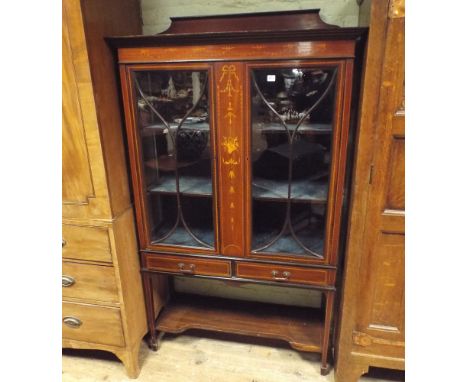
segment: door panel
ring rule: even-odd
[[[286,62],[247,64],[249,111],[247,126],[249,147],[247,215],[249,219],[246,250],[248,256],[275,259],[285,259],[295,262],[330,262],[335,258],[338,238],[336,234],[340,223],[344,171],[346,166],[344,153],[347,143],[348,125],[342,115],[349,105],[344,100],[349,68],[342,61]]]
[[[62,67],[62,157],[62,214],[64,218],[86,219],[91,218],[111,218],[111,213],[104,162],[95,103],[93,86],[90,69],[81,9],[77,1],[69,1],[62,4],[62,46],[63,50]]]
[[[195,249],[204,252],[214,252],[217,247],[216,231],[216,189],[214,156],[215,148],[212,94],[212,71],[210,65],[172,65],[162,66],[154,65],[142,67],[132,67],[129,76],[134,96],[134,154],[137,158],[139,175],[136,191],[139,195],[143,207],[141,212],[146,223],[146,247],[153,249],[173,249],[189,251]]]
[[[73,59],[73,53],[71,49],[68,28],[67,18],[64,17],[62,25],[62,74],[63,78],[62,83],[62,123],[63,127],[62,134],[62,175],[63,179],[62,190],[62,198],[65,203],[84,204],[88,203],[88,199],[94,196],[94,192],[85,137],[84,126]]]
[[[363,274],[361,287],[362,303],[357,319],[358,331],[354,338],[355,344],[366,345],[365,337],[370,344],[386,345],[378,350],[387,349],[389,355],[404,357],[404,261],[405,181],[404,76],[404,18],[394,18],[389,24],[384,62],[379,111],[375,140],[376,145],[368,204],[368,220],[364,237],[363,250],[365,254],[362,265]]]

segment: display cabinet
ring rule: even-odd
[[[290,12],[173,19],[169,30],[159,35],[111,38],[110,43],[117,47],[125,115],[149,326],[152,346],[156,348],[158,335],[165,332],[177,333],[193,328],[286,340],[294,349],[322,353],[322,373],[328,370],[328,352],[336,283],[346,175],[353,88],[354,64],[365,29],[339,28],[322,23],[316,10]],[[318,289],[323,292],[323,309],[318,309],[239,301],[177,293],[164,287],[162,280],[173,275]]]

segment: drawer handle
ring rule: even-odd
[[[179,270],[181,273],[192,274],[194,273],[195,269],[195,265],[193,264],[189,264],[187,269],[185,266],[187,265],[184,263],[178,263]]]
[[[279,276],[280,272],[275,270],[273,270],[272,273],[273,279],[277,281],[288,281],[290,276],[291,276],[291,273],[287,271],[283,271],[282,273],[282,277]]]
[[[73,277],[65,275],[62,275],[62,287],[69,287],[75,284],[75,279]]]
[[[65,239],[64,239],[62,239],[62,249],[67,243]]]
[[[82,321],[80,319],[73,317],[68,316],[63,318],[63,323],[72,328],[78,328],[82,325]]]

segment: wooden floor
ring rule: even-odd
[[[214,334],[193,332],[180,335],[166,335],[158,352],[151,352],[143,342],[140,351],[140,364],[143,368],[137,381],[180,382],[285,382],[333,382],[333,371],[326,377],[320,376],[319,355],[311,353],[301,353],[277,343],[267,342],[259,344],[257,340],[228,336],[220,337]],[[111,382],[132,381],[126,377],[123,365],[110,353],[95,351],[63,349],[63,382],[107,381]],[[403,381],[405,377],[396,375],[385,379],[364,377],[359,381],[372,382]]]

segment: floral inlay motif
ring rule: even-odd
[[[224,148],[227,152],[229,154],[231,154],[237,150],[238,150],[239,146],[238,138],[236,137],[223,137],[223,142],[222,144]]]

